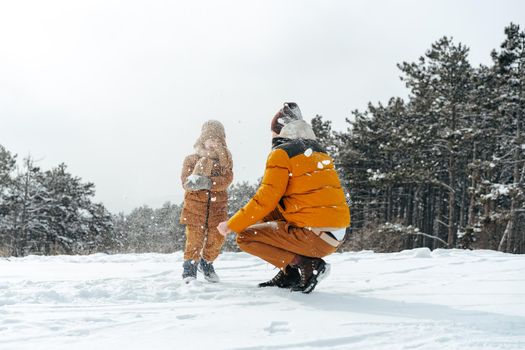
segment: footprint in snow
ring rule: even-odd
[[[268,327],[264,328],[264,330],[270,334],[283,333],[287,333],[291,332],[290,328],[289,327],[289,323],[287,322],[276,321],[272,321]]]
[[[194,314],[183,314],[181,315],[177,315],[176,318],[180,320],[185,320],[192,319],[196,318],[196,315]]]
[[[85,329],[80,329],[76,330],[72,330],[66,333],[67,336],[71,337],[75,337],[86,336],[90,335],[90,331]]]

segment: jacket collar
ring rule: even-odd
[[[272,149],[274,149],[286,143],[291,141],[291,139],[287,138],[279,137],[275,137],[273,138],[272,139]]]

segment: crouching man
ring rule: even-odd
[[[253,198],[227,221],[220,223],[217,227],[222,236],[232,232],[237,233],[237,242],[241,250],[259,257],[280,269],[276,276],[269,281],[259,284],[260,287],[276,286],[306,293],[312,292],[319,281],[328,275],[330,267],[322,258],[336,251],[344,238],[345,230],[350,225],[350,211],[332,159],[318,143],[310,125],[303,120],[298,106],[294,103],[285,103],[272,120],[271,126],[272,136],[272,150],[267,159],[265,172],[261,183]]]

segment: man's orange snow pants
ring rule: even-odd
[[[263,219],[264,222],[250,226],[237,235],[237,242],[241,250],[258,257],[281,269],[290,264],[296,255],[321,258],[335,252],[337,248],[327,243],[312,231],[306,228],[295,227],[286,222],[278,210],[275,210]]]

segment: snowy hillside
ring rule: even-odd
[[[332,274],[309,296],[284,290],[255,288],[256,283],[272,277],[277,272],[258,259],[242,253],[225,253],[218,260],[215,265],[223,282],[213,285],[200,280],[188,285],[180,283],[182,254],[108,255],[11,258],[0,260],[0,349],[113,349],[389,349],[525,349],[525,256],[512,255],[489,251],[436,250],[420,249],[391,254],[377,254],[370,252],[335,254],[326,258],[332,265]]]

